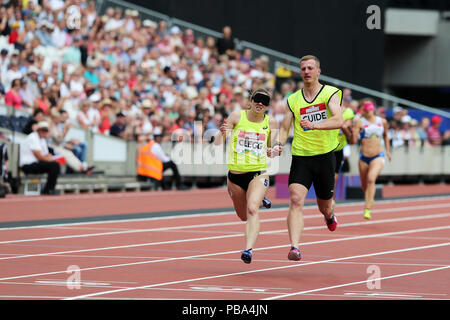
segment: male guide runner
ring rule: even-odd
[[[300,59],[300,73],[304,83],[304,88],[289,96],[286,108],[277,139],[271,151],[275,154],[281,153],[288,136],[292,123],[294,124],[294,136],[292,144],[292,160],[289,177],[289,186],[290,200],[287,220],[291,249],[288,255],[288,259],[296,261],[300,260],[301,256],[298,246],[304,225],[302,213],[305,199],[309,189],[314,183],[318,207],[324,217],[329,230],[334,231],[338,224],[334,212],[335,204],[333,198],[335,178],[335,156],[333,151],[339,146],[338,135],[339,130],[343,124],[341,105],[342,101],[342,91],[332,86],[324,85],[319,82],[319,76],[321,72],[319,59],[311,54]]]

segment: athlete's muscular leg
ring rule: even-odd
[[[375,158],[377,159],[372,160],[369,166],[367,176],[367,187],[365,193],[365,208],[370,209],[373,204],[375,195],[375,186],[376,180],[384,165],[384,159],[381,157]]]
[[[361,186],[363,192],[365,193],[367,188],[367,176],[369,168],[369,166],[364,161],[360,160],[359,160],[358,164],[360,176]]]
[[[256,242],[259,232],[260,228],[259,213],[258,213],[260,205],[267,191],[269,184],[269,178],[266,174],[255,177],[250,183],[247,192],[247,218],[245,234],[246,236],[246,249],[253,248]]]
[[[247,210],[246,191],[244,190],[239,186],[233,183],[228,179],[227,180],[228,192],[233,202],[234,207],[237,215],[242,221],[247,221]]]
[[[324,216],[327,220],[331,219],[332,215],[333,216],[335,205],[335,200],[332,198],[325,200],[318,198],[317,197],[317,202],[319,210]]]
[[[302,213],[305,200],[308,190],[305,186],[295,183],[289,184],[290,200],[289,209],[287,218],[287,222],[289,235],[291,246],[298,247],[303,229],[304,225],[303,218],[303,213]]]

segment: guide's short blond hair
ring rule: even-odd
[[[300,59],[299,64],[301,64],[301,62],[308,60],[315,60],[318,68],[320,68],[320,61],[316,56],[312,55],[306,55],[304,56]]]

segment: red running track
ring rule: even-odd
[[[362,218],[362,203],[338,204],[336,211],[340,225],[334,233],[328,231],[316,207],[305,208],[305,226],[301,248],[303,259],[299,262],[287,261],[289,246],[286,225],[286,209],[260,210],[261,232],[254,250],[254,261],[248,265],[239,260],[244,243],[244,226],[230,209],[216,213],[133,220],[83,223],[0,229],[0,299],[205,299],[235,300],[328,299],[386,299],[437,300],[450,298],[450,197],[443,196],[401,200],[385,200],[376,202],[370,222]],[[111,205],[132,197],[137,207],[129,207],[128,212],[141,212],[136,200],[140,196],[115,194],[91,197],[68,196],[63,200],[43,201],[39,199],[20,201],[11,198],[6,221],[18,221],[31,218],[33,213],[25,210],[40,201],[40,208],[34,219],[60,216],[87,216],[87,212],[80,211],[89,199],[95,199],[96,207],[91,209],[96,215],[125,212],[126,206],[106,211]],[[190,201],[182,207],[178,201],[178,211],[202,202],[203,206],[221,208],[229,206],[225,190],[214,193],[197,191],[160,193],[169,198],[175,195]],[[55,211],[55,202],[61,211]],[[169,208],[175,207],[173,200]],[[9,204],[4,202],[2,209]]]

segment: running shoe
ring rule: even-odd
[[[263,206],[268,209],[271,208],[271,201],[265,197],[264,198],[262,201]]]
[[[253,249],[250,249],[248,250],[243,251],[241,255],[241,259],[243,262],[248,264],[251,263],[252,259],[252,255],[250,251]]]
[[[335,231],[338,225],[338,222],[336,216],[333,214],[332,218],[328,219],[325,219],[325,221],[329,230],[331,231]]]
[[[368,220],[372,219],[371,218],[371,214],[370,209],[367,209],[367,207],[364,211],[364,218]]]
[[[292,247],[291,248],[290,252],[289,250],[288,258],[289,260],[298,261],[301,259],[301,254],[298,248]]]

